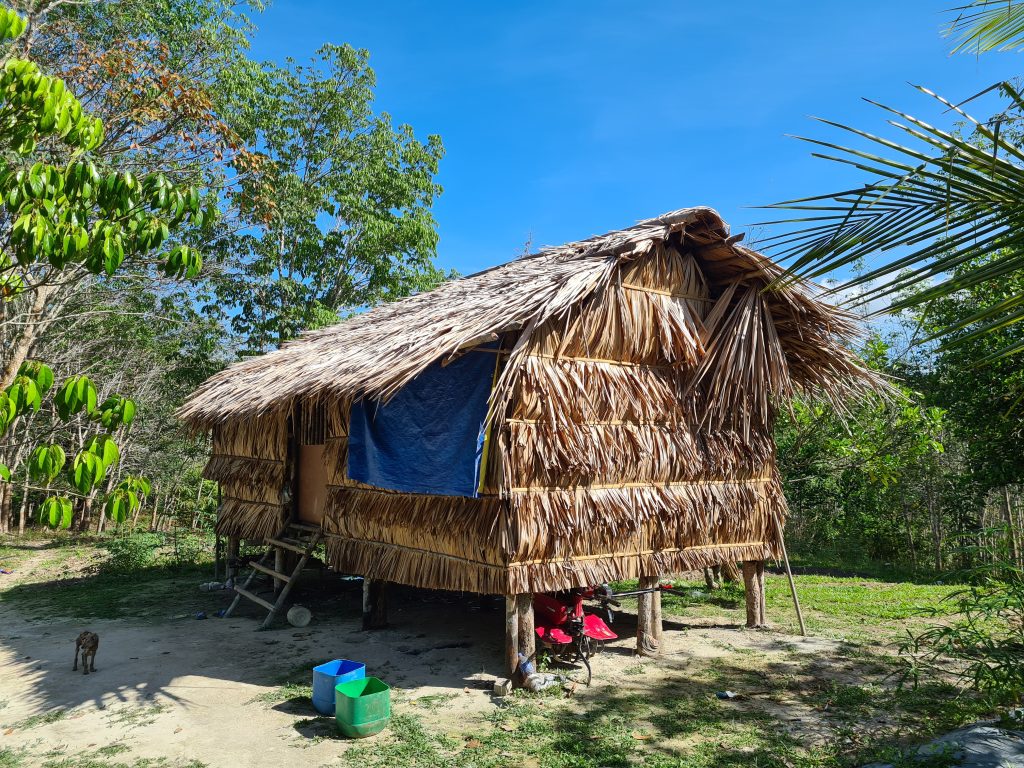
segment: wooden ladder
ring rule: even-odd
[[[321,539],[322,531],[320,526],[297,522],[289,522],[276,537],[266,540],[267,549],[258,562],[250,562],[251,571],[242,586],[234,585],[235,597],[224,615],[225,619],[231,615],[243,597],[265,608],[269,612],[258,629],[263,630],[268,628],[284,605],[293,586],[298,579],[312,552]],[[257,574],[269,575],[275,582],[281,582],[283,586],[278,593],[276,601],[272,603],[249,589]],[[269,557],[282,550],[286,550],[300,554],[300,556],[291,574],[281,573],[267,563]]]

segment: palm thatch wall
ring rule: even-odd
[[[192,426],[215,433],[210,473],[225,483],[224,530],[255,537],[280,522],[284,507],[273,505],[273,489],[286,478],[287,433],[296,413],[314,406],[328,413],[324,452],[329,486],[324,527],[331,564],[344,571],[425,587],[517,594],[681,570],[730,560],[762,560],[778,552],[773,516],[784,522],[786,510],[771,434],[776,407],[798,393],[826,399],[842,408],[849,398],[886,385],[859,364],[846,346],[858,330],[851,316],[816,299],[805,284],[777,282],[783,271],[765,257],[739,246],[711,209],[685,209],[617,232],[541,252],[372,311],[229,369],[206,382],[180,412]],[[410,494],[355,483],[346,476],[349,405],[357,398],[387,399],[432,363],[499,340],[498,369],[488,416],[490,450],[478,499]]]
[[[221,502],[216,529],[219,534],[258,539],[273,536],[279,531],[289,512],[285,498],[288,443],[287,419],[279,413],[221,423],[212,428],[211,458],[202,473],[205,478],[219,482],[221,489]]]

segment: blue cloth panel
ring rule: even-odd
[[[474,497],[478,495],[480,464],[484,438],[483,430],[497,357],[493,352],[470,351],[443,368],[440,362],[433,363],[385,404],[369,399],[357,401],[351,406],[347,475],[352,479],[378,487],[410,493]]]

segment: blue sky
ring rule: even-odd
[[[441,134],[447,151],[438,177],[445,190],[434,208],[440,232],[439,264],[465,274],[513,258],[531,240],[534,248],[598,234],[677,207],[711,205],[739,232],[769,215],[748,207],[793,197],[833,191],[857,179],[833,164],[810,158],[811,147],[785,134],[840,138],[808,118],[815,115],[883,132],[883,113],[860,99],[866,96],[936,122],[951,121],[907,83],[921,84],[958,101],[995,81],[1019,74],[1021,61],[1016,54],[949,55],[949,42],[939,36],[949,0],[862,0],[858,2],[580,2],[348,2],[276,0],[260,18],[252,53],[261,59],[307,59],[326,41],[368,48],[378,80],[377,108],[414,127],[418,135]]]

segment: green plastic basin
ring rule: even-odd
[[[377,734],[386,727],[390,719],[390,687],[376,677],[367,677],[338,684],[335,688],[335,707],[337,727],[342,734],[350,738],[361,738]]]

